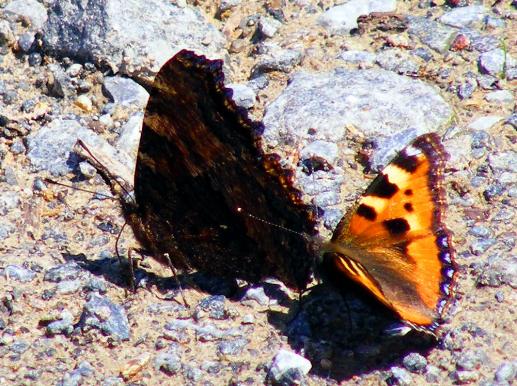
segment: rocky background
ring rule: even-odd
[[[194,385],[327,384],[452,384],[513,385],[517,375],[516,310],[517,265],[516,242],[517,154],[516,150],[517,2],[508,0],[379,0],[321,1],[299,0],[220,1],[112,0],[0,0],[0,384],[119,385],[190,384]],[[439,341],[413,333],[401,338],[382,333],[396,319],[353,286],[343,295],[326,284],[316,285],[299,298],[276,281],[240,286],[195,273],[181,277],[190,309],[171,300],[179,291],[168,270],[146,258],[136,272],[140,289],[128,294],[127,266],[118,261],[114,244],[123,224],[119,203],[102,195],[111,193],[95,169],[71,150],[79,137],[133,169],[146,92],[137,82],[152,78],[162,63],[183,47],[224,61],[228,86],[234,90],[234,99],[265,123],[266,150],[279,152],[296,173],[307,200],[324,209],[321,231],[329,233],[379,168],[415,135],[438,130],[450,155],[446,178],[449,207],[446,222],[454,234],[460,271],[455,300]],[[123,256],[135,242],[126,228],[118,245]],[[93,193],[45,183],[45,176]],[[307,166],[327,165],[309,175]]]

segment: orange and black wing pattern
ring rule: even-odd
[[[447,154],[437,134],[426,134],[417,138],[397,155],[374,180],[352,210],[342,219],[326,249],[330,252],[326,257],[331,259],[334,268],[368,289],[374,296],[397,314],[405,322],[412,327],[434,333],[451,298],[457,269],[454,260],[454,252],[451,241],[451,235],[442,220],[446,205],[443,184],[443,175]]]

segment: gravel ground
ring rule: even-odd
[[[60,0],[0,0],[0,384],[119,385],[190,384],[194,385],[327,384],[450,384],[513,385],[517,379],[516,309],[517,267],[516,241],[517,167],[516,98],[517,72],[517,5],[515,1],[426,0],[272,1]],[[439,131],[451,158],[445,175],[449,206],[446,221],[454,236],[460,273],[454,303],[439,340],[411,333],[403,337],[386,336],[382,331],[395,320],[386,310],[352,286],[343,295],[327,285],[316,283],[302,298],[274,280],[251,284],[234,283],[196,273],[180,276],[189,309],[173,301],[179,291],[168,270],[150,259],[143,260],[135,274],[140,286],[135,294],[128,291],[127,265],[118,262],[114,244],[124,222],[119,203],[102,195],[110,189],[95,169],[71,150],[79,137],[95,148],[109,151],[131,175],[147,92],[135,82],[151,80],[162,63],[183,47],[225,61],[225,75],[236,101],[264,123],[266,150],[279,152],[294,169],[307,199],[323,209],[321,231],[328,234],[375,174],[365,172],[365,163],[375,172],[399,149],[417,134]],[[315,156],[333,167],[307,176],[301,165]],[[121,234],[120,249],[123,255],[136,243],[128,229]],[[94,193],[45,183],[46,176]]]

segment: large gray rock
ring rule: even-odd
[[[421,81],[402,76],[383,70],[348,70],[338,69],[332,72],[315,74],[301,72],[294,75],[290,83],[280,96],[267,107],[264,118],[265,129],[264,134],[265,143],[272,147],[284,144],[289,144],[300,150],[314,140],[323,140],[337,143],[343,139],[348,125],[352,125],[367,137],[375,139],[381,149],[387,148],[386,154],[379,151],[374,155],[373,166],[377,167],[393,156],[396,148],[400,149],[409,140],[417,135],[436,130],[447,123],[452,115],[452,110],[435,89]],[[395,142],[388,145],[387,141]]]
[[[61,176],[73,171],[78,165],[80,158],[73,152],[73,148],[79,138],[86,143],[89,148],[94,151],[102,150],[105,153],[111,154],[113,158],[122,163],[128,167],[132,164],[130,157],[122,152],[115,150],[107,141],[90,130],[85,128],[76,120],[57,119],[53,121],[28,137],[28,157],[34,171],[48,170],[53,176]],[[124,177],[128,174],[124,172]],[[131,177],[126,180],[131,181]]]
[[[451,27],[443,25],[431,19],[420,17],[415,17],[411,16],[408,17],[409,25],[408,31],[410,35],[419,39],[422,43],[439,52],[444,53],[449,49],[450,45],[457,34],[457,30]]]
[[[107,94],[113,102],[119,104],[127,106],[133,104],[138,107],[143,109],[146,106],[149,95],[147,91],[139,84],[132,79],[118,76],[106,77],[103,84],[105,94]]]
[[[259,53],[259,58],[257,64],[252,68],[251,78],[255,78],[259,77],[265,73],[273,71],[288,72],[301,62],[303,58],[303,51],[301,47],[291,48],[281,48],[278,44],[270,42],[265,42],[258,47]]]
[[[3,10],[6,15],[21,16],[28,18],[30,20],[32,29],[37,30],[41,29],[47,20],[47,11],[45,7],[39,2],[35,0],[14,0],[9,2]]]
[[[92,328],[96,328],[100,330],[105,334],[121,340],[129,340],[130,336],[130,328],[127,316],[123,307],[114,303],[109,299],[105,297],[102,297],[95,293],[92,293],[89,297],[88,301],[84,306],[79,323],[79,324],[83,329]]]
[[[197,10],[187,7],[181,8],[167,1],[157,0],[142,1],[134,0],[93,0],[85,2],[81,0],[62,0],[54,2],[45,28],[44,41],[46,50],[55,55],[73,57],[81,60],[92,61],[101,66],[108,66],[115,72],[120,72],[131,75],[136,74],[152,74],[158,71],[162,64],[180,50],[186,47],[213,58],[223,57],[225,40],[223,36],[213,25],[209,24]]]
[[[343,4],[331,8],[321,15],[318,19],[318,23],[333,34],[348,34],[353,29],[358,28],[357,20],[358,16],[367,15],[373,12],[391,12],[396,10],[396,0],[351,0]]]
[[[480,25],[483,20],[488,14],[488,10],[484,6],[480,5],[471,5],[473,6],[459,7],[454,9],[446,13],[440,17],[440,22],[447,25],[460,28],[465,27],[474,27]]]
[[[34,170],[36,171],[47,170],[53,175],[57,176],[64,175],[73,170],[77,165],[78,159],[75,159],[71,153],[72,148],[80,135],[87,135],[91,133],[78,122],[74,120],[55,120],[28,137],[28,157]]]
[[[478,61],[481,72],[487,74],[498,77],[502,75],[505,67],[510,67],[515,64],[515,60],[508,54],[503,49],[498,48],[482,53],[479,57]]]

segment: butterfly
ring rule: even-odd
[[[451,299],[457,269],[450,234],[442,220],[446,204],[443,181],[446,153],[436,134],[422,135],[398,154],[373,182],[356,204],[339,223],[330,241],[321,243],[317,234],[314,208],[304,203],[301,192],[294,186],[294,172],[282,166],[280,155],[263,153],[261,141],[262,123],[250,120],[246,111],[233,103],[231,90],[225,88],[221,60],[212,60],[183,49],[163,66],[152,83],[145,85],[150,95],[146,108],[137,159],[134,183],[135,200],[123,201],[125,216],[143,247],[158,261],[186,271],[193,269],[212,274],[256,282],[267,277],[275,277],[293,289],[304,290],[311,279],[319,250],[323,252],[323,266],[329,267],[343,280],[351,279],[360,284],[410,326],[434,333]],[[237,208],[254,215],[245,216]]]
[[[275,277],[293,289],[304,289],[310,280],[314,257],[313,244],[297,234],[279,230],[278,226],[288,229],[295,229],[307,235],[315,235],[315,217],[312,208],[303,202],[301,192],[293,186],[294,171],[282,167],[280,155],[263,153],[261,143],[262,123],[250,120],[246,110],[237,106],[232,99],[232,90],[224,87],[224,77],[221,60],[211,60],[187,50],[182,50],[164,64],[152,83],[145,85],[150,95],[145,111],[137,158],[134,185],[135,200],[123,203],[126,218],[144,249],[159,262],[183,271],[197,270],[205,273],[256,282],[267,277]],[[258,221],[242,213],[248,213],[278,225],[274,227],[264,221]]]
[[[437,134],[432,133],[419,136],[390,162],[373,181],[355,205],[340,221],[330,241],[324,244],[324,264],[346,279],[351,279],[360,284],[378,300],[398,315],[400,319],[413,328],[434,333],[438,327],[451,299],[457,271],[450,232],[442,221],[446,207],[443,175],[447,154]]]

